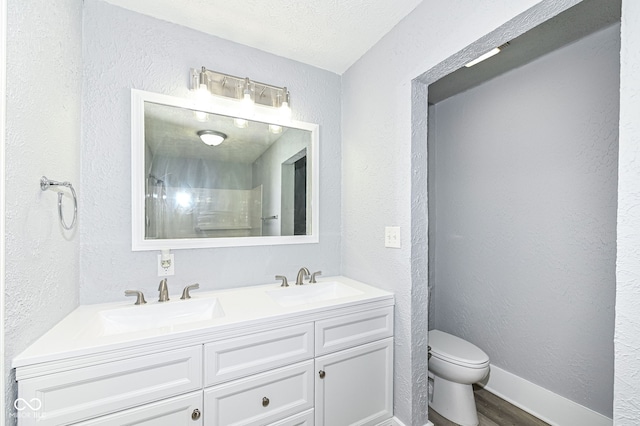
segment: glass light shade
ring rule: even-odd
[[[282,119],[289,120],[291,119],[291,109],[289,106],[288,102],[284,101],[286,102],[283,102],[279,109],[280,114],[282,118]]]
[[[227,136],[223,133],[210,130],[202,130],[197,133],[204,144],[211,146],[217,146],[221,144],[225,140]]]

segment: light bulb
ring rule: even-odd
[[[249,115],[253,115],[255,105],[251,95],[250,81],[249,78],[245,78],[245,82],[243,94],[243,98],[241,101],[241,107],[245,114]]]
[[[206,112],[200,111],[194,111],[195,116],[197,121],[202,122],[206,122],[208,119],[208,115]]]
[[[274,134],[278,134],[282,133],[282,127],[277,125],[269,124],[269,131]]]
[[[201,99],[206,99],[209,97],[210,93],[208,89],[208,77],[206,73],[206,68],[202,66],[202,69],[198,76],[198,82],[197,97]]]
[[[196,98],[201,101],[207,101],[209,100],[211,95],[206,84],[204,85],[200,85],[198,89],[196,91]]]
[[[238,128],[247,128],[249,124],[249,123],[247,120],[238,118],[234,118],[234,125]]]
[[[241,102],[241,107],[244,113],[248,115],[249,115],[253,114],[255,107],[254,101],[252,100],[251,95],[250,93],[245,93],[243,98]]]
[[[286,120],[290,120],[291,118],[292,112],[291,114],[291,109],[288,104],[288,102],[284,101],[281,106],[279,110],[282,119]]]
[[[284,94],[284,99],[279,109],[280,110],[280,114],[282,119],[287,121],[291,119],[290,96],[290,94],[286,87],[283,88]]]

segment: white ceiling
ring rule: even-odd
[[[160,19],[181,25],[340,74],[344,72],[423,0],[204,0],[104,0],[112,4]]]

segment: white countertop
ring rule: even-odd
[[[285,292],[292,295],[303,287],[294,285],[284,288],[277,284],[272,284],[215,291],[195,290],[191,293],[192,299],[180,301],[180,295],[172,294],[168,302],[149,301],[146,305],[134,306],[132,298],[125,298],[120,302],[79,306],[39,339],[13,359],[12,367],[17,368],[99,353],[174,341],[186,341],[190,338],[197,337],[203,338],[212,333],[230,331],[253,325],[298,318],[310,318],[321,313],[341,308],[379,301],[389,305],[393,305],[393,293],[341,276],[319,278],[319,284],[337,282],[355,290],[353,295],[291,306],[281,306],[269,294]],[[216,298],[224,312],[224,316],[190,323],[151,328],[144,330],[105,334],[100,332],[100,316],[102,312],[118,309],[130,309],[137,313],[149,307],[157,311],[170,304],[187,304],[193,301],[200,301],[207,298]],[[308,291],[315,284],[303,284]]]

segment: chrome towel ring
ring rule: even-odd
[[[71,230],[75,225],[77,217],[77,198],[75,190],[70,182],[61,182],[50,180],[43,176],[40,181],[40,187],[42,191],[46,191],[48,189],[53,186],[63,186],[69,188],[71,192],[73,197],[74,207],[73,219],[70,225],[68,227],[64,219],[62,209],[62,201],[63,193],[58,191],[58,212],[60,221],[63,228],[67,230]]]

